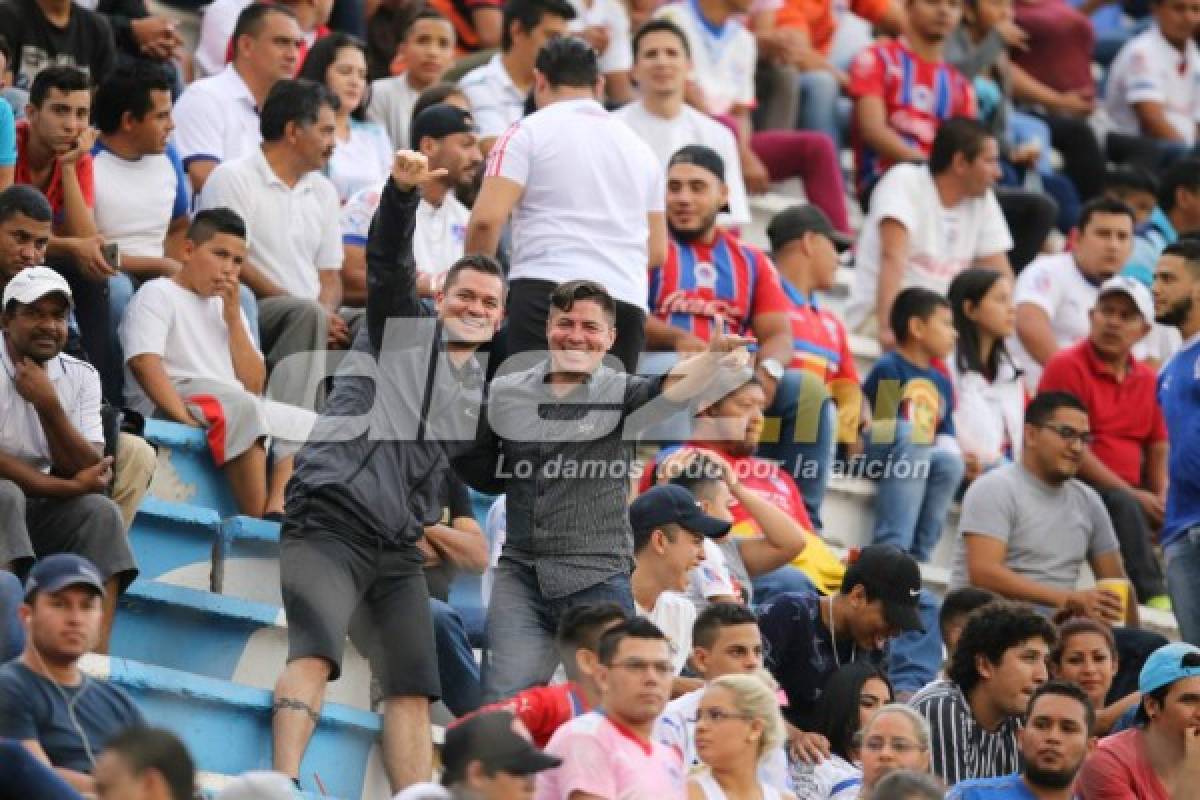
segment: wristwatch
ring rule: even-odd
[[[768,358],[761,361],[758,366],[765,371],[767,375],[777,382],[780,381],[784,373],[784,367],[778,359],[772,358]]]

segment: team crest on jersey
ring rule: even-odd
[[[933,95],[929,87],[921,85],[917,85],[912,88],[912,103],[915,108],[927,113],[932,113],[934,102]]]
[[[455,223],[451,225],[451,235],[454,241],[460,243],[465,242],[466,226],[459,223]]]
[[[717,277],[717,271],[714,265],[709,262],[698,262],[694,269],[694,274],[697,285],[706,288],[711,288],[715,285]]]

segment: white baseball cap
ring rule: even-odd
[[[1097,301],[1106,295],[1113,293],[1123,293],[1131,299],[1146,323],[1153,323],[1155,319],[1154,304],[1150,291],[1139,281],[1126,275],[1117,275],[1106,280],[1101,286],[1097,297]]]
[[[2,306],[6,308],[12,299],[24,305],[31,304],[48,294],[58,292],[65,296],[69,304],[73,305],[73,297],[67,281],[57,272],[45,266],[35,266],[23,269],[12,278],[4,289]]]

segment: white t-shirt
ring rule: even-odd
[[[1200,50],[1190,39],[1183,54],[1167,41],[1155,23],[1150,28],[1128,42],[1121,50],[1110,68],[1106,91],[1106,108],[1116,131],[1135,135],[1142,132],[1133,105],[1142,102],[1154,102],[1163,104],[1166,118],[1188,145],[1195,142],[1197,124],[1200,120]]]
[[[754,78],[757,60],[757,46],[753,35],[739,22],[732,18],[726,21],[719,34],[714,34],[699,14],[696,4],[690,0],[663,5],[654,16],[668,19],[681,28],[687,37],[693,66],[691,77],[703,96],[704,110],[715,115],[728,113],[735,106],[755,107],[756,102]]]
[[[180,159],[170,144],[165,154],[147,155],[132,161],[119,157],[98,141],[93,150],[95,187],[95,222],[99,233],[109,242],[117,243],[122,254],[159,258],[164,255],[165,238],[172,221],[187,216],[189,209],[188,185]]]
[[[199,68],[202,75],[214,75],[220,72],[226,64],[230,39],[235,28],[237,19],[243,9],[251,4],[251,0],[215,0],[203,9],[199,38],[194,57],[194,62]]]
[[[390,173],[392,162],[392,151],[390,141],[383,127],[376,123],[350,119],[350,137],[344,141],[337,141],[328,168],[328,176],[335,186],[340,203],[344,202],[357,192],[365,188],[381,189]]]
[[[51,453],[38,412],[17,391],[13,381],[15,367],[9,355],[5,334],[0,334],[0,364],[4,368],[0,378],[0,452],[23,461],[46,474],[52,468]],[[45,362],[45,370],[69,422],[88,442],[100,447],[105,443],[100,413],[101,393],[99,374],[92,365],[68,355],[61,354]]]
[[[568,25],[568,30],[572,33],[578,33],[590,27],[602,27],[607,29],[609,36],[609,45],[599,58],[600,71],[604,74],[630,71],[633,63],[631,40],[630,21],[625,6],[617,0],[569,0],[576,13],[575,17]]]
[[[421,91],[411,87],[406,74],[376,80],[371,83],[371,98],[368,106],[367,115],[369,119],[383,126],[387,133],[393,149],[404,149],[410,147],[409,132],[413,109]]]
[[[667,637],[671,645],[672,659],[676,675],[680,674],[686,665],[692,646],[692,630],[697,614],[696,608],[686,596],[680,593],[667,591],[660,594],[657,598],[653,609],[648,610],[635,603],[637,615],[653,622]]]
[[[626,104],[614,114],[632,128],[657,156],[664,170],[672,155],[684,146],[698,144],[708,146],[718,153],[724,162],[730,210],[722,224],[745,225],[750,223],[751,217],[735,137],[727,127],[685,104],[677,116],[670,119],[658,116],[648,111],[641,102]]]
[[[510,126],[523,117],[527,93],[518,89],[502,63],[501,54],[497,53],[485,64],[467,73],[459,82],[459,86],[467,96],[481,139],[497,138]]]
[[[709,605],[709,598],[721,596],[736,597],[740,594],[734,583],[726,563],[725,555],[719,546],[706,536],[703,543],[704,557],[700,564],[689,572],[689,584],[688,595],[689,599],[699,612]]]
[[[235,159],[256,150],[261,142],[259,114],[252,94],[233,66],[229,64],[220,72],[210,77],[193,82],[185,90],[174,107],[173,116],[176,128],[173,134],[173,142],[185,168],[194,160],[205,160],[221,162]]]
[[[509,279],[539,279],[557,283],[584,278],[601,282],[617,300],[645,309],[648,290],[648,214],[665,210],[665,175],[656,157],[634,132],[590,98],[556,102],[511,126],[490,151],[486,176],[501,176],[525,187],[512,216],[513,254]]]
[[[1076,265],[1073,253],[1062,253],[1039,256],[1022,271],[1016,282],[1014,290],[1014,305],[1031,304],[1042,309],[1048,315],[1058,349],[1071,346],[1088,336],[1090,328],[1089,311],[1095,304],[1100,289],[1088,281]],[[1030,392],[1036,392],[1043,369],[1021,344],[1019,336],[1015,334],[1008,341],[1009,351],[1024,372],[1026,385]]]
[[[343,255],[339,225],[340,206],[332,183],[318,172],[309,172],[290,188],[273,172],[260,148],[255,148],[253,152],[238,160],[222,164],[211,173],[199,198],[198,210],[226,206],[240,213],[247,225],[249,260],[291,296],[315,300],[320,293],[318,270],[341,270]]]
[[[419,271],[433,275],[445,272],[464,255],[466,230],[471,211],[461,204],[453,192],[448,192],[439,207],[435,207],[423,199],[418,204],[413,242],[413,253]],[[350,198],[342,208],[341,221],[343,243],[351,246],[366,247],[370,224],[380,202],[380,192],[376,189],[363,189]]]
[[[844,319],[850,330],[858,329],[875,310],[881,255],[880,225],[883,219],[893,219],[905,227],[909,238],[908,264],[900,288],[919,286],[944,294],[955,276],[981,258],[1011,250],[1013,242],[1001,209],[992,190],[980,197],[966,199],[951,208],[943,207],[932,176],[926,165],[900,164],[891,168],[879,182],[871,197],[869,214],[862,228],[856,252],[855,281]]]

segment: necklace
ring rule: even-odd
[[[836,628],[834,620],[834,604],[836,600],[836,595],[829,595],[829,627],[831,638],[831,644],[836,667],[840,669],[842,665],[838,649],[836,634]],[[850,662],[852,663],[856,660],[857,648],[856,642],[851,651]]]

